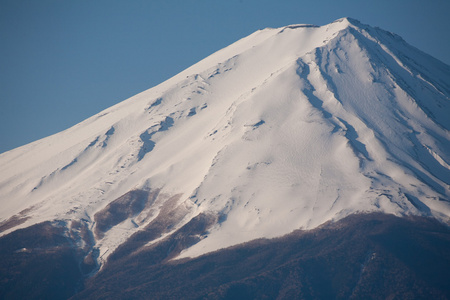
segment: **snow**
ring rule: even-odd
[[[132,189],[160,190],[166,195],[182,194],[181,201],[191,212],[173,228],[173,232],[201,212],[213,212],[223,217],[211,228],[208,237],[183,252],[180,257],[194,256],[261,237],[277,237],[299,228],[310,229],[352,213],[378,211],[399,215],[429,215],[445,221],[449,218],[450,150],[450,67],[408,45],[396,35],[344,18],[324,26],[297,25],[260,30],[215,53],[163,83],[118,104],[62,132],[0,155],[0,222],[31,207],[25,214],[30,217],[26,222],[3,233],[46,220],[86,219],[94,226],[94,215],[109,203]],[[150,222],[152,218],[143,219],[137,228],[133,220],[127,220],[111,229],[97,244],[103,260],[132,234]],[[157,212],[162,204],[156,200],[153,210]]]

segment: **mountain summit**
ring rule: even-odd
[[[93,260],[101,265],[125,251],[137,253],[171,238],[186,239],[172,252],[171,259],[193,257],[260,238],[280,237],[298,229],[310,230],[330,221],[335,222],[350,215],[375,212],[400,216],[426,216],[448,223],[450,215],[450,67],[409,45],[397,35],[345,17],[325,26],[297,25],[260,30],[215,53],[163,83],[118,104],[62,132],[0,155],[0,228],[5,236],[19,229],[49,221],[62,230]],[[127,249],[128,242],[140,236],[140,242]]]

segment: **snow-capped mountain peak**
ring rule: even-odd
[[[134,233],[158,223],[167,223],[158,236],[148,241],[147,246],[157,242],[200,216],[208,216],[208,228],[179,257],[194,256],[261,237],[277,237],[299,228],[310,229],[353,213],[378,211],[398,215],[425,215],[447,221],[450,215],[449,195],[450,173],[450,67],[410,46],[398,36],[344,17],[326,26],[298,25],[260,30],[215,53],[163,83],[118,104],[60,133],[0,155],[0,197],[3,207],[0,218],[7,226],[3,233],[46,220],[63,220],[69,225],[80,219],[94,234],[100,258],[105,259]]]

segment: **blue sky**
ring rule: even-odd
[[[323,25],[345,16],[352,17],[372,26],[377,26],[401,35],[406,41],[450,65],[450,0],[377,0],[340,1],[248,0],[153,0],[149,1],[135,0],[0,0],[0,153],[66,129],[106,108],[160,83],[212,53],[259,29],[301,23]]]

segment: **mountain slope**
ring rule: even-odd
[[[0,172],[1,229],[3,234],[41,222],[57,220],[67,228],[67,235],[80,232],[81,228],[90,232],[73,241],[80,247],[88,246],[85,255],[103,264],[121,245],[126,248],[130,237],[143,236],[135,252],[142,251],[185,228],[194,228],[190,237],[173,256],[178,258],[192,257],[255,239],[279,237],[298,229],[312,229],[328,221],[341,219],[351,214],[365,212],[381,212],[401,216],[408,215],[431,216],[448,223],[450,212],[450,119],[450,67],[406,44],[400,37],[349,19],[341,19],[326,26],[296,25],[259,31],[214,54],[165,82],[104,111],[65,131],[0,155]]]
[[[72,298],[77,299],[148,299],[150,294],[152,299],[385,299],[389,298],[412,299],[449,299],[450,289],[447,283],[450,272],[450,232],[447,226],[429,218],[417,217],[398,218],[393,215],[374,214],[352,215],[337,222],[308,231],[296,231],[281,238],[257,240],[204,255],[194,259],[159,263],[155,261],[167,250],[167,246],[148,248],[144,251],[108,263],[108,267],[87,282],[85,289]]]

